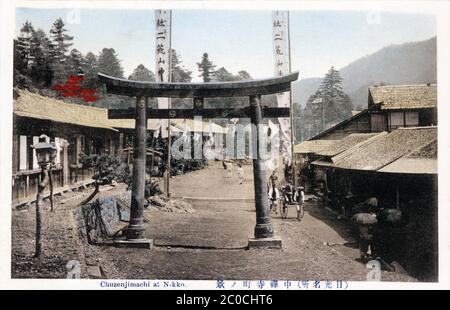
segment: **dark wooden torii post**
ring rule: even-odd
[[[291,74],[279,77],[267,79],[234,82],[190,83],[177,83],[132,81],[113,77],[99,73],[99,78],[106,86],[107,92],[115,94],[136,97],[136,107],[125,109],[108,109],[108,117],[114,119],[135,119],[135,137],[131,210],[130,223],[126,233],[129,240],[136,240],[143,239],[145,230],[143,224],[144,197],[146,162],[146,141],[147,119],[184,119],[199,116],[206,118],[250,118],[257,129],[256,133],[252,133],[252,137],[256,138],[257,156],[253,160],[254,188],[255,194],[256,224],[254,233],[256,239],[271,238],[273,234],[267,196],[266,173],[263,160],[259,153],[259,138],[258,125],[263,124],[263,118],[290,117],[290,108],[278,108],[262,107],[261,102],[261,96],[290,90],[291,83],[298,79],[298,71]],[[194,107],[190,109],[148,109],[148,97],[189,98],[194,98]],[[219,97],[241,97],[248,96],[250,100],[250,106],[239,109],[229,108],[204,108],[204,98]]]

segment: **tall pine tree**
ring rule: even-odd
[[[324,130],[337,123],[351,116],[352,106],[349,96],[345,94],[342,88],[342,79],[338,71],[332,66],[323,79],[319,88],[314,94],[309,97],[305,107],[304,116],[304,120],[306,124],[305,128],[309,134],[305,135],[309,137],[314,134]]]
[[[237,80],[252,80],[252,78],[250,74],[246,71],[244,70],[240,70],[242,71],[239,71],[237,76]]]
[[[342,79],[338,71],[333,67],[331,67],[322,82],[320,88],[320,93],[322,97],[324,102],[325,112],[325,119],[326,123],[335,123],[347,118],[351,116],[352,106],[351,101],[348,95],[343,92],[342,85]]]
[[[92,52],[88,52],[84,58],[84,61],[81,66],[82,70],[84,73],[84,79],[83,83],[84,87],[88,88],[93,89],[97,88],[98,84],[98,79],[97,75],[99,71],[98,68],[98,62],[97,58]]]
[[[16,47],[20,60],[17,64],[17,68],[21,73],[25,74],[29,73],[29,70],[31,66],[33,58],[31,51],[32,38],[34,31],[32,24],[28,21],[26,21],[20,30],[20,33],[17,39],[17,43]]]
[[[50,40],[42,29],[38,29],[37,31],[33,32],[31,43],[31,52],[34,58],[33,64],[31,68],[30,76],[35,84],[40,87],[50,87],[53,75],[52,67],[53,59],[52,54],[52,50],[53,46]]]
[[[69,47],[73,45],[72,41],[73,37],[67,34],[68,31],[65,27],[65,25],[61,18],[58,18],[53,24],[50,33],[52,41],[52,57],[54,60],[52,67],[53,73],[52,85],[65,83],[68,77],[73,73],[73,69],[70,67],[70,63],[68,61],[68,53]]]
[[[198,69],[200,73],[199,77],[202,77],[204,83],[205,82],[209,82],[213,79],[215,66],[209,59],[208,53],[205,52],[202,57],[202,61],[199,63],[197,63]]]
[[[128,77],[129,80],[144,81],[155,81],[155,74],[144,66],[145,65],[141,64],[134,69],[132,74]]]
[[[233,81],[237,80],[237,77],[236,77],[231,73],[223,67],[220,68],[214,72],[214,75],[213,80],[216,81],[226,82],[227,81]]]
[[[192,72],[184,68],[181,64],[182,63],[181,58],[177,52],[175,51],[177,50],[172,49],[171,57],[172,75],[172,81],[175,82],[191,82],[192,78],[191,76]]]
[[[81,53],[78,49],[75,48],[71,50],[68,58],[68,62],[72,70],[75,71],[78,69],[83,67],[84,59],[83,55]]]
[[[58,62],[65,62],[65,60],[69,47],[73,45],[72,41],[73,37],[67,34],[68,30],[65,27],[65,25],[61,18],[58,18],[53,24],[50,31],[52,42],[54,46],[53,51],[53,55]]]
[[[123,76],[124,72],[119,60],[118,56],[113,48],[103,48],[103,49],[98,58],[98,68],[99,72],[115,77],[122,78],[125,76]]]

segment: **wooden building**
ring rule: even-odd
[[[437,84],[425,84],[423,85],[399,85],[377,86],[369,87],[368,105],[366,109],[354,114],[350,117],[310,138],[309,140],[338,140],[352,133],[370,133],[388,131],[402,127],[430,126],[437,125]]]
[[[378,231],[389,240],[389,244],[383,244],[378,251],[388,261],[397,261],[412,275],[424,281],[435,281],[437,276],[437,268],[438,246],[437,241],[438,227],[437,148],[437,126],[424,127],[395,128],[391,133],[384,132],[376,134],[369,138],[348,148],[341,148],[342,142],[353,135],[348,136],[322,152],[323,157],[311,163],[317,171],[326,176],[326,188],[330,202],[329,206],[346,217],[353,214],[352,208],[355,204],[363,201],[370,197],[376,197],[378,201],[378,207],[388,209],[398,209],[402,212],[404,225],[398,228],[384,227]]]
[[[401,229],[385,227],[380,231],[388,243],[381,246],[381,255],[388,261],[396,260],[412,275],[424,281],[433,281],[437,280],[437,174],[437,86],[433,84],[424,85],[398,85],[374,86],[369,88],[368,105],[366,109],[294,147],[296,165],[302,173],[301,179],[311,192],[327,196],[328,206],[344,216],[351,216],[355,204],[363,201],[370,197],[377,197],[379,208],[393,208],[401,210],[406,223]]]
[[[40,172],[32,146],[38,142],[38,137],[43,134],[47,135],[57,148],[56,166],[53,170],[54,186],[57,192],[72,186],[85,185],[91,182],[91,172],[84,169],[79,161],[80,154],[99,154],[106,153],[115,154],[120,148],[120,132],[111,126],[105,109],[66,103],[62,101],[38,95],[25,90],[15,89],[13,129],[13,152],[12,165],[13,187],[12,201],[14,206],[32,200],[36,194],[40,176]]]
[[[375,86],[369,87],[368,104],[366,109],[354,114],[350,117],[310,138],[294,147],[294,159],[299,171],[308,168],[311,162],[319,158],[322,154],[316,152],[317,150],[311,145],[328,145],[326,140],[338,141],[352,134],[356,134],[388,132],[401,127],[411,127],[430,126],[437,125],[437,84],[424,84],[422,85],[397,85]]]
[[[83,168],[79,160],[81,154],[109,154],[117,156],[121,155],[125,160],[129,160],[131,152],[127,152],[133,140],[135,121],[131,119],[108,119],[108,113],[107,109],[67,103],[61,100],[47,97],[21,89],[14,89],[12,171],[12,205],[15,206],[29,203],[34,201],[40,179],[40,171],[32,145],[37,143],[40,135],[44,134],[48,136],[50,141],[55,143],[57,149],[56,166],[53,170],[53,175],[55,194],[73,188],[83,187],[92,183],[92,172]],[[213,123],[202,122],[200,131],[204,135],[210,132],[210,126],[214,133],[225,132],[225,128]],[[183,129],[179,122],[171,121],[171,131],[173,136],[182,135]],[[153,133],[159,129],[159,121],[149,119],[147,129]],[[148,150],[152,159],[149,163],[150,168],[155,165],[155,154],[159,157],[158,152]]]

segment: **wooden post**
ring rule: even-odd
[[[69,160],[68,147],[68,143],[66,140],[63,144],[63,186],[68,186],[70,182],[69,173],[70,173],[69,166]]]
[[[40,206],[43,200],[43,193],[46,186],[48,182],[48,171],[46,166],[41,166],[40,181],[38,185],[38,190],[36,200],[36,226],[35,255],[36,259],[40,257],[42,253],[41,232],[42,228],[42,218]]]
[[[131,201],[130,220],[130,224],[125,232],[127,239],[143,239],[145,229],[143,225],[144,197],[145,190],[146,166],[146,145],[147,123],[147,119],[146,115],[148,103],[148,97],[143,98],[142,96],[138,96],[136,100],[135,117],[136,121],[135,126],[134,153],[133,160],[133,175]]]
[[[250,104],[252,112],[251,118],[251,122],[255,125],[252,130],[256,130],[256,132],[252,133],[252,139],[256,139],[256,156],[253,160],[253,167],[254,183],[255,197],[256,219],[256,224],[254,232],[256,238],[268,238],[273,237],[274,231],[272,226],[267,196],[266,177],[266,172],[263,159],[261,159],[259,147],[260,140],[259,133],[259,126],[262,125],[262,118],[261,95],[250,96]]]
[[[168,130],[168,137],[167,156],[167,161],[166,165],[167,179],[166,192],[167,198],[171,198],[170,186],[171,168],[171,146],[172,142],[171,137],[171,120],[170,117],[167,121],[168,125],[167,132]],[[171,107],[171,100],[169,97],[169,101],[168,103],[170,109]]]
[[[120,156],[122,156],[122,154],[124,147],[124,135],[123,133],[119,133],[119,142],[118,151],[119,149],[118,154]]]
[[[50,192],[50,198],[49,196],[50,202],[50,207],[51,207],[50,211],[53,212],[54,210],[53,192],[53,186],[52,169],[51,163],[48,170],[48,181]]]

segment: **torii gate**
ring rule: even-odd
[[[206,118],[236,118],[249,117],[257,129],[262,122],[264,117],[290,117],[290,107],[283,108],[277,107],[273,108],[261,106],[261,95],[273,94],[290,90],[292,82],[298,79],[298,71],[288,75],[267,79],[232,82],[188,83],[178,83],[134,81],[112,77],[101,73],[98,74],[100,81],[106,84],[107,92],[115,94],[136,97],[136,107],[125,109],[108,109],[108,117],[114,119],[135,119],[134,159],[131,203],[130,224],[126,230],[127,240],[136,241],[144,238],[144,231],[143,220],[146,159],[146,145],[147,119],[184,119],[199,116]],[[267,196],[266,174],[259,150],[259,131],[250,135],[256,138],[256,157],[253,161],[254,189],[255,193],[256,223],[254,233],[255,239],[272,238],[274,232],[271,222]],[[148,109],[148,97],[189,98],[193,98],[194,104],[193,109]],[[204,98],[219,97],[241,97],[249,96],[250,105],[240,109],[228,108],[204,108]]]

